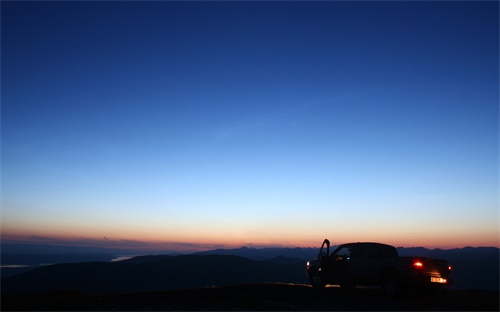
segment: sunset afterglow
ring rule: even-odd
[[[250,246],[319,247],[326,237],[334,244],[370,240],[404,247],[453,248],[468,246],[498,246],[499,27],[497,2],[172,2],[83,2],[2,2],[2,129],[2,242],[67,245],[144,250],[189,251]]]

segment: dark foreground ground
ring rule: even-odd
[[[1,311],[18,310],[110,310],[119,311],[142,310],[288,310],[334,310],[338,311],[353,310],[430,311],[444,310],[453,311],[499,311],[499,292],[472,290],[443,291],[438,293],[423,291],[405,293],[402,297],[395,299],[386,298],[378,289],[359,289],[349,292],[345,292],[338,288],[313,289],[309,285],[277,283],[258,283],[220,287],[141,293],[119,293],[97,294],[72,292],[37,295],[16,295],[2,296]]]

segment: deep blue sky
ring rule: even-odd
[[[33,239],[29,236],[119,244],[134,241],[191,244],[315,245],[327,236],[337,244],[346,241],[379,240],[398,245],[448,246],[475,245],[498,245],[499,2],[386,2],[2,2],[2,229],[4,238]]]

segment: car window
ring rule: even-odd
[[[351,254],[351,250],[352,246],[346,246],[338,250],[335,254],[335,256],[345,256],[349,257]]]
[[[389,246],[379,245],[374,245],[376,246],[372,246],[368,247],[367,253],[367,257],[372,258],[380,258],[397,257],[397,253],[393,247]]]

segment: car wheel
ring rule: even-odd
[[[324,288],[326,285],[326,283],[324,283],[319,273],[317,272],[313,272],[309,279],[310,284],[315,288]]]
[[[400,295],[401,293],[401,285],[400,281],[398,277],[391,275],[387,275],[382,281],[382,289],[387,296],[392,297],[396,297]]]

